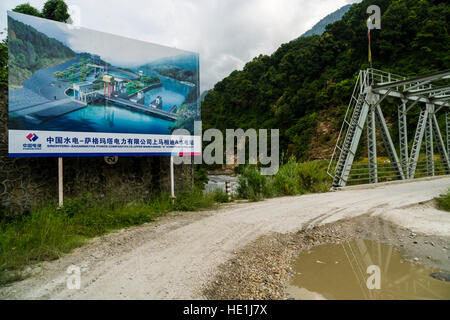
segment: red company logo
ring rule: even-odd
[[[38,140],[39,137],[35,134],[33,133],[31,133],[27,135],[26,138],[31,142],[36,142],[34,141]]]

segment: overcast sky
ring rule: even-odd
[[[231,73],[234,69],[241,69],[247,61],[260,54],[271,54],[282,44],[300,36],[326,15],[349,3],[360,2],[353,0],[130,0],[126,1],[120,0],[99,1],[87,0],[67,0],[66,4],[79,6],[81,26],[92,29],[200,53],[201,81],[201,90],[211,89],[215,83]],[[6,27],[7,11],[22,3],[27,2],[41,10],[45,0],[1,0],[0,6],[1,12],[0,27],[3,31]]]
[[[117,67],[134,68],[165,58],[185,56],[189,54],[195,62],[197,58],[187,51],[176,49],[172,47],[163,46],[145,41],[141,41],[126,37],[121,37],[110,33],[106,33],[84,28],[74,28],[69,24],[39,18],[24,14],[8,11],[9,14],[12,18],[32,27],[50,37],[58,40],[73,50],[78,53],[86,52],[99,55],[105,61]]]

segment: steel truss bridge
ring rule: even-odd
[[[450,70],[433,73],[413,78],[408,78],[374,69],[360,70],[327,172],[333,179],[333,187],[343,187],[349,184],[362,183],[377,183],[381,180],[402,180],[413,179],[419,175],[432,176],[439,174],[450,174],[450,82],[445,79],[450,79]],[[395,98],[398,102],[399,153],[395,148],[381,105],[387,97]],[[420,108],[420,113],[410,152],[407,128],[408,113],[413,108]],[[368,160],[361,163],[354,163],[357,150],[365,126],[367,131],[367,138]],[[377,127],[389,160],[381,163],[377,156]],[[445,112],[446,132],[445,144],[436,115],[440,111]],[[425,139],[426,160],[420,161],[421,147]],[[435,149],[439,155],[440,159],[435,158]]]

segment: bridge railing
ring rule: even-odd
[[[369,164],[366,162],[362,162],[358,163],[351,164],[351,172],[347,180],[347,186],[353,185],[370,184]],[[414,178],[421,178],[429,176],[442,176],[447,174],[440,159],[436,158],[437,159],[433,160],[434,172],[430,173],[428,170],[428,163],[426,159],[422,160],[416,162],[416,170]],[[377,163],[378,173],[377,171],[378,182],[383,182],[400,180],[397,175],[395,169],[390,161],[378,161]],[[408,165],[412,164],[409,161]],[[404,164],[399,163],[400,166]]]
[[[376,69],[372,69],[368,68],[367,71],[374,83],[379,84],[385,84],[399,81],[406,80],[407,78],[403,76],[396,74]]]
[[[399,85],[392,88],[395,91],[401,92],[408,91],[413,94],[415,90],[416,91],[437,88],[436,85],[431,84],[429,80],[420,80],[409,82],[404,80],[408,80],[408,77],[403,76],[389,72],[370,68],[366,70],[370,74],[371,83],[377,85],[383,85],[398,82],[404,82],[399,84]]]

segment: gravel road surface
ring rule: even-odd
[[[325,224],[348,218],[364,215],[378,216],[395,224],[425,234],[448,237],[450,233],[450,214],[431,207],[421,208],[417,204],[429,201],[447,190],[450,186],[450,176],[398,184],[379,185],[375,187],[352,188],[334,192],[272,199],[256,203],[243,203],[228,205],[216,211],[176,214],[171,214],[155,223],[116,232],[93,240],[87,245],[55,261],[42,264],[32,269],[34,275],[27,279],[0,289],[0,298],[5,299],[203,299],[201,288],[215,275],[218,266],[232,258],[238,250],[261,236],[274,232],[284,234],[294,232],[306,227]],[[81,289],[69,290],[66,285],[67,275],[66,270],[71,264],[81,267]]]

